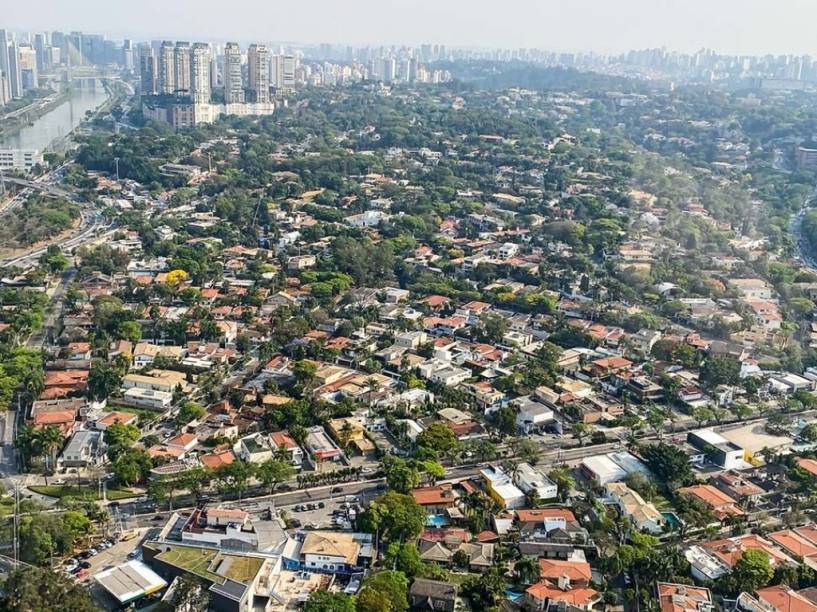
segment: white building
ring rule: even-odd
[[[123,394],[128,403],[135,406],[148,408],[154,410],[164,410],[170,407],[172,403],[173,394],[169,392],[133,387],[126,390]]]
[[[535,492],[538,498],[542,500],[549,500],[557,497],[558,493],[558,486],[548,478],[544,473],[527,463],[520,463],[514,476],[514,483],[526,494]]]
[[[0,149],[0,170],[14,170],[24,172],[30,172],[34,166],[43,163],[43,155],[39,150],[31,149]]]
[[[504,509],[516,509],[525,507],[527,503],[526,495],[514,484],[509,476],[500,468],[500,467],[490,466],[479,471],[485,481],[487,490],[491,498],[501,505]]]
[[[526,433],[528,433],[533,430],[539,429],[548,423],[554,420],[554,413],[552,409],[545,405],[528,397],[517,398],[514,402],[519,411],[516,417],[516,423],[518,428]]]

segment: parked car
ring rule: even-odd
[[[79,564],[79,567],[83,569],[87,569],[91,567],[93,565],[88,561],[83,561],[83,562]]]
[[[317,503],[317,508],[321,509],[325,508],[325,503],[321,501]]]
[[[89,553],[90,556],[94,556],[98,555],[98,551],[96,549],[92,548],[85,552]]]

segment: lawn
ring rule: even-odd
[[[14,509],[14,501],[13,497],[9,496],[4,497],[0,498],[0,518],[7,516],[13,513]]]
[[[230,555],[223,555],[217,568],[218,572],[228,578],[241,582],[249,582],[256,576],[263,562],[262,559],[250,557],[241,557]]]
[[[28,487],[33,492],[43,495],[60,499],[67,497],[71,497],[84,500],[95,501],[101,499],[97,487],[79,487],[75,485],[36,485]],[[107,488],[107,500],[113,501],[131,498],[137,496],[137,494],[127,489]]]
[[[217,554],[215,550],[202,549],[190,547],[177,546],[173,546],[168,548],[165,552],[160,553],[156,558],[160,560],[200,576],[212,582],[222,582],[223,578],[209,571],[208,568]]]
[[[113,401],[109,401],[104,409],[104,412],[123,412],[136,415],[139,419],[139,422],[143,425],[157,420],[162,416],[162,412],[144,409],[141,409],[129,406],[117,404]]]

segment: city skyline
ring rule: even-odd
[[[639,48],[662,47],[687,53],[708,47],[724,54],[754,55],[775,54],[817,54],[817,44],[812,39],[809,25],[817,15],[817,7],[804,0],[786,0],[776,3],[774,12],[765,0],[726,0],[716,4],[695,0],[684,2],[673,0],[627,0],[611,3],[594,0],[533,2],[529,0],[510,0],[499,13],[485,1],[452,0],[447,3],[361,0],[339,6],[326,0],[311,0],[286,7],[286,19],[281,19],[280,8],[249,0],[231,3],[232,11],[221,11],[216,2],[193,3],[187,0],[170,3],[147,0],[138,6],[114,8],[98,0],[84,0],[66,5],[55,0],[37,0],[23,5],[5,7],[4,26],[11,30],[36,31],[53,29],[103,31],[114,37],[145,39],[160,38],[284,42],[304,44],[396,45],[443,44],[453,47],[494,48],[532,48],[562,51],[592,51],[611,54]],[[486,32],[483,24],[492,23],[492,29]]]

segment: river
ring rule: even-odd
[[[64,136],[76,127],[85,116],[86,111],[95,109],[107,99],[107,93],[99,82],[95,89],[84,89],[76,88],[71,92],[70,96],[56,107],[34,121],[33,125],[27,126],[15,133],[0,139],[0,149],[35,149],[43,151],[55,140]]]

